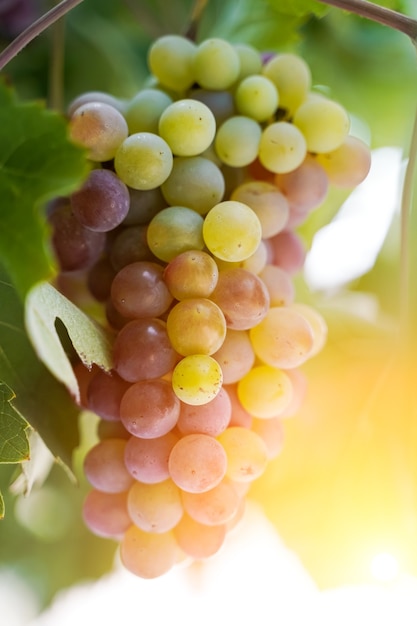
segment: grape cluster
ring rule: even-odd
[[[305,392],[305,378],[299,367],[318,352],[326,339],[326,325],[321,315],[310,306],[295,301],[293,277],[304,263],[304,247],[295,229],[324,201],[330,184],[353,188],[366,176],[371,161],[368,146],[349,134],[349,118],[343,106],[312,90],[310,70],[304,60],[293,54],[264,55],[249,45],[234,45],[215,37],[198,44],[172,34],[156,40],[149,50],[150,81],[128,102],[100,92],[85,93],[72,101],[68,112],[71,138],[86,148],[93,167],[83,187],[67,198],[58,198],[49,208],[53,247],[63,274],[82,275],[92,296],[104,307],[106,323],[114,333],[113,372],[77,370],[83,392],[83,405],[99,416],[98,443],[86,454],[84,470],[91,487],[83,508],[85,523],[95,534],[120,541],[121,559],[128,570],[144,578],[155,578],[186,558],[201,559],[216,553],[243,513],[246,491],[281,449],[283,440],[282,419],[296,414]]]

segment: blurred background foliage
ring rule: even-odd
[[[301,277],[298,284],[299,296],[323,307],[330,329],[328,348],[305,369],[310,381],[306,405],[299,417],[287,422],[285,450],[251,490],[283,538],[298,554],[320,586],[335,585],[362,577],[357,546],[385,540],[392,543],[394,528],[404,549],[417,544],[417,510],[415,460],[408,466],[405,459],[412,459],[417,441],[398,415],[406,412],[409,426],[415,405],[399,405],[400,386],[406,377],[400,367],[383,388],[392,395],[379,402],[384,417],[379,421],[377,441],[370,421],[362,420],[365,407],[391,352],[393,339],[382,314],[370,320],[358,313],[361,300],[342,299],[346,291],[328,296],[309,294]],[[408,152],[417,94],[415,51],[406,37],[388,28],[316,3],[314,15],[310,0],[209,0],[196,37],[217,36],[251,43],[263,50],[290,50],[300,53],[310,65],[315,85],[324,86],[331,97],[341,101],[369,135],[372,148],[395,145]],[[146,55],[151,39],[168,32],[186,32],[193,5],[193,0],[86,0],[65,18],[31,43],[6,67],[5,74],[23,100],[40,99],[63,111],[70,100],[84,91],[102,90],[126,99],[133,96],[147,78]],[[80,470],[84,452],[95,439],[95,418],[82,416],[82,444],[75,454],[74,469],[79,483],[75,486],[59,466],[54,465],[45,484],[28,498],[16,497],[8,489],[16,469],[12,466],[0,465],[0,490],[4,492],[7,514],[0,524],[0,569],[8,568],[25,577],[39,594],[41,607],[49,603],[57,591],[77,581],[98,577],[112,566],[116,545],[92,536],[83,526],[80,513],[87,486]],[[348,286],[350,295],[371,294],[386,315],[396,312],[400,244],[393,224],[394,242],[382,249],[374,268]],[[333,217],[348,193],[333,190],[321,209],[314,213],[300,231],[309,246],[316,231]],[[5,20],[6,12],[0,13],[0,49],[4,48],[24,26]],[[386,0],[383,4],[417,18],[416,0]],[[33,0],[27,22],[51,5],[43,0]],[[395,440],[395,473],[390,471],[385,442]],[[409,568],[416,574],[417,556],[409,550]]]

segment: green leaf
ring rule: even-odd
[[[23,444],[24,425],[30,424],[38,433],[56,458],[70,468],[72,454],[79,441],[77,418],[79,410],[66,388],[57,380],[39,360],[25,331],[23,306],[16,290],[11,283],[7,275],[0,265],[0,301],[2,305],[0,311],[0,382],[2,382],[3,400],[0,406],[0,423],[6,424],[5,438],[9,445],[0,445],[0,462],[20,462],[28,456],[28,450]],[[12,442],[19,453],[12,454]]]
[[[13,391],[5,384],[0,381],[0,463],[17,463],[25,461],[29,458],[29,445],[27,433],[28,424],[17,411],[13,408],[12,401],[15,397]]]
[[[1,201],[0,258],[22,298],[34,283],[52,276],[53,266],[50,252],[46,243],[47,231],[45,221],[40,212],[41,205],[54,196],[68,194],[80,186],[88,171],[88,167],[84,151],[70,143],[67,136],[67,126],[64,118],[55,112],[49,111],[39,102],[20,103],[13,91],[0,82],[0,193]]]
[[[111,342],[109,334],[97,323],[48,283],[41,283],[33,288],[29,293],[26,300],[25,322],[28,333],[39,357],[58,380],[65,384],[74,397],[78,398],[78,384],[70,362],[61,342],[56,326],[56,320],[59,319],[64,325],[74,348],[83,363],[89,368],[94,364],[108,371],[112,368]]]

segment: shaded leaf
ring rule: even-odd
[[[8,386],[0,381],[0,463],[19,463],[29,458],[29,445],[27,433],[28,424],[16,410],[12,407],[12,401],[14,398],[14,394]]]
[[[87,174],[88,167],[84,151],[70,143],[67,137],[67,126],[63,117],[47,109],[39,102],[19,102],[13,91],[0,82],[0,217],[1,221],[0,238],[0,258],[22,298],[30,287],[40,280],[50,278],[53,273],[53,265],[46,241],[47,234],[45,220],[41,215],[41,205],[54,196],[68,194],[79,186]]]

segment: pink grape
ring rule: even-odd
[[[164,436],[175,427],[180,413],[180,402],[172,389],[171,382],[161,379],[140,381],[131,385],[121,399],[120,408],[120,418],[127,431],[137,437],[148,439]]]
[[[90,484],[98,490],[108,493],[118,493],[128,490],[133,482],[132,476],[128,472],[124,463],[124,459],[126,444],[126,440],[113,438],[102,440],[90,449],[86,455],[84,461],[84,472],[86,477]]]
[[[121,561],[128,571],[142,578],[151,579],[161,576],[166,573],[174,566],[178,559],[179,549],[176,539],[172,531],[168,531],[164,533],[150,533],[142,530],[133,524],[125,533],[121,542],[120,549]]]
[[[172,431],[162,436],[151,439],[144,439],[133,436],[127,441],[124,456],[124,461],[127,469],[131,476],[137,480],[146,484],[154,484],[165,480],[169,478],[168,460],[172,449],[179,439]]]
[[[139,528],[147,532],[162,533],[170,530],[175,527],[183,515],[183,509],[180,490],[170,479],[154,484],[146,484],[136,481],[134,483],[128,492],[127,505],[130,517],[134,524]]]
[[[217,553],[223,544],[226,536],[226,528],[225,524],[214,525],[210,526],[197,522],[189,516],[185,514],[181,520],[174,529],[173,532],[180,548],[189,556],[195,559],[205,559]]]
[[[192,405],[181,403],[177,427],[181,434],[184,435],[195,433],[199,433],[208,435],[215,437],[221,433],[229,424],[231,417],[232,408],[230,399],[228,393],[224,387],[222,387],[216,397],[210,401],[202,405]]]
[[[100,369],[94,376],[88,386],[87,391],[87,401],[89,410],[95,413],[105,420],[116,421],[120,419],[120,403],[124,394],[131,384],[124,380],[114,372],[110,375]]]
[[[216,439],[208,435],[198,433],[183,436],[173,447],[169,457],[169,474],[176,485],[185,491],[193,493],[199,493],[210,490],[220,482],[226,473],[226,455],[223,448]]]
[[[114,538],[121,538],[124,532],[129,528],[132,523],[127,508],[127,492],[115,493],[106,493],[93,489],[87,495],[84,501],[82,513],[84,522],[93,533],[101,537]]]

